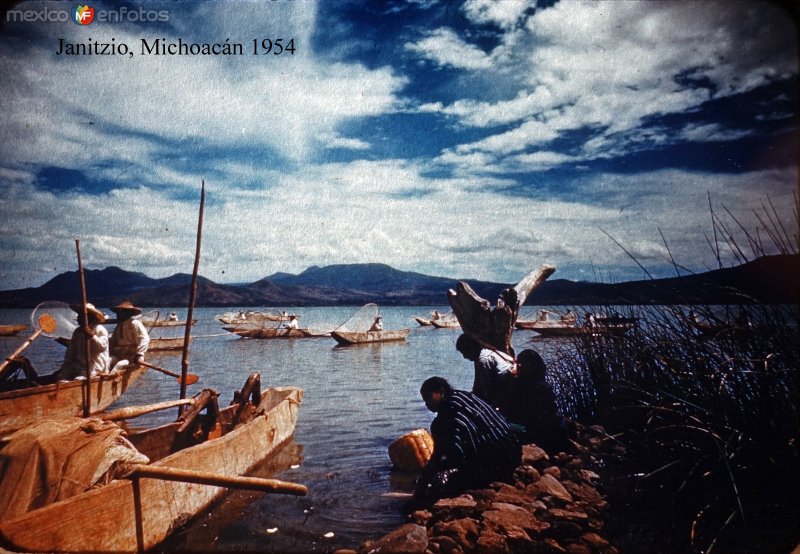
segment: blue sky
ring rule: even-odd
[[[763,2],[611,1],[316,2],[308,0],[275,0],[268,2],[184,2],[90,3],[96,12],[148,10],[167,13],[166,22],[95,21],[85,27],[69,21],[25,21],[5,14],[0,44],[0,290],[40,285],[58,273],[76,269],[74,239],[79,238],[86,267],[117,266],[156,277],[191,271],[200,181],[206,179],[207,201],[201,274],[219,282],[251,282],[278,271],[297,273],[312,265],[375,262],[435,275],[514,282],[542,263],[554,264],[560,278],[613,281],[643,277],[640,269],[603,231],[615,238],[657,277],[673,274],[661,233],[679,263],[697,272],[717,265],[705,237],[711,233],[708,196],[721,214],[726,208],[751,231],[760,225],[753,211],[769,200],[794,234],[793,195],[798,182],[797,137],[798,60],[796,31],[785,12]],[[158,56],[141,54],[141,40],[194,43],[243,43],[245,56]],[[133,56],[58,56],[59,41],[85,44],[89,40],[128,45]],[[295,54],[250,55],[253,38],[294,39]],[[12,7],[18,12],[73,11],[77,3],[21,2]]]

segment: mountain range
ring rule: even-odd
[[[236,284],[220,284],[199,276],[196,306],[229,306],[246,307],[360,305],[371,302],[383,305],[447,305],[446,290],[455,287],[458,281],[465,281],[482,297],[494,302],[502,290],[514,284],[447,278],[397,270],[386,264],[345,264],[322,267],[312,266],[299,274],[275,273],[252,283]],[[775,255],[762,257],[738,266],[669,278],[611,283],[578,282],[561,279],[549,279],[535,291],[526,304],[533,305],[711,304],[772,303],[800,303],[800,255]],[[159,280],[113,266],[100,270],[85,270],[85,282],[90,301],[101,307],[112,306],[126,299],[141,307],[178,307],[187,305],[191,275],[180,273]],[[0,291],[0,308],[31,308],[44,301],[80,302],[79,273],[75,271],[60,274],[39,287]]]

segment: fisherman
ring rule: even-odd
[[[551,387],[546,381],[546,366],[540,355],[534,349],[525,349],[517,357],[518,374],[511,395],[511,400],[506,407],[505,414],[512,423],[520,425],[524,443],[534,443],[552,455],[562,451],[568,451],[572,448],[567,429],[567,421],[560,413],[556,404],[556,398]]]
[[[297,317],[298,316],[293,314],[288,316],[289,320],[286,324],[286,328],[291,329],[298,329],[299,327],[299,323]]]
[[[370,332],[375,331],[382,331],[383,329],[382,318],[381,316],[376,316],[372,325],[369,330]]]
[[[148,333],[144,325],[137,316],[141,314],[142,310],[134,305],[129,301],[125,301],[110,309],[117,315],[117,324],[112,334],[109,345],[111,357],[111,367],[114,368],[121,362],[138,364],[143,362],[150,340]]]
[[[168,321],[178,321],[178,317],[176,313],[177,312],[172,312],[169,314]]]
[[[110,367],[109,350],[109,337],[108,332],[104,326],[105,318],[104,314],[91,303],[86,303],[86,312],[88,319],[84,318],[83,305],[73,305],[69,307],[78,314],[78,327],[74,330],[66,351],[62,365],[54,375],[56,380],[70,380],[86,374],[87,355],[86,344],[86,338],[89,337],[89,367],[92,375],[107,373]]]
[[[478,341],[465,334],[461,334],[456,341],[456,348],[462,355],[466,359],[473,361],[474,369],[474,379],[472,392],[492,406],[503,410],[508,402],[510,393],[516,373],[516,367],[513,358],[494,349],[483,347]]]
[[[431,424],[431,433],[434,444],[433,453],[417,481],[414,494],[414,502],[424,504],[434,503],[439,498],[456,495],[466,489],[484,487],[493,481],[510,479],[513,471],[521,462],[521,445],[509,422],[498,412],[473,393],[452,388],[448,381],[441,377],[431,377],[422,384],[420,393],[428,409],[437,414]]]

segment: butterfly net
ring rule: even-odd
[[[377,304],[370,303],[361,308],[347,320],[336,329],[336,331],[351,332],[367,332],[372,326],[377,318],[380,314]]]
[[[77,319],[78,314],[66,303],[57,301],[46,301],[36,306],[31,315],[31,323],[33,328],[37,330],[41,330],[43,335],[52,338],[71,338],[73,331],[78,326]],[[55,325],[51,325],[54,319]]]

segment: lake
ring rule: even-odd
[[[216,316],[239,308],[196,308],[189,371],[200,375],[200,382],[189,387],[190,396],[207,386],[220,392],[220,405],[227,405],[252,371],[261,372],[262,386],[299,385],[305,392],[293,442],[285,451],[275,477],[305,484],[310,494],[298,497],[237,492],[228,496],[215,510],[196,519],[162,546],[162,550],[224,551],[228,550],[322,552],[358,547],[364,540],[375,539],[404,522],[401,512],[402,501],[385,493],[410,490],[412,484],[392,470],[386,447],[394,440],[415,428],[428,427],[433,416],[425,407],[418,393],[422,381],[435,374],[445,377],[457,388],[471,389],[473,374],[472,363],[462,358],[453,345],[461,330],[420,327],[411,317],[428,317],[432,310],[449,311],[447,306],[381,308],[385,329],[411,328],[407,341],[340,347],[330,338],[276,339],[243,339],[224,331]],[[179,397],[179,383],[173,378],[151,369],[113,407],[150,403]],[[300,315],[301,326],[331,330],[357,311],[357,307],[285,308]],[[57,367],[63,357],[64,347],[43,336],[24,352],[42,375]],[[181,353],[152,353],[147,358],[149,362],[180,373]],[[136,427],[168,422],[178,414],[176,409],[131,420]],[[29,322],[32,310],[0,310],[0,324]],[[518,353],[536,333],[517,330],[514,334],[514,344]],[[536,340],[535,347],[546,359],[556,353],[555,342]],[[8,356],[25,336],[0,339],[0,349]],[[182,336],[183,329],[156,328],[151,336]],[[184,320],[187,309],[161,308],[161,318],[173,310]],[[260,474],[269,475],[274,468],[266,467]]]

